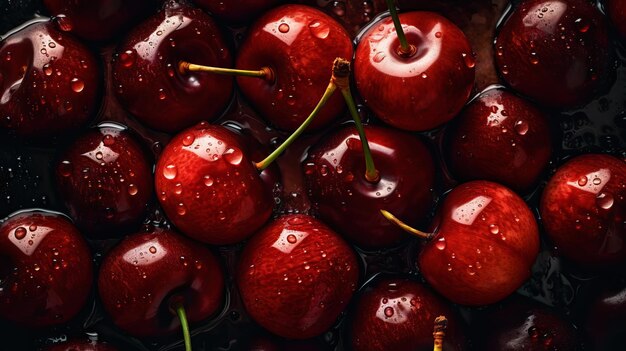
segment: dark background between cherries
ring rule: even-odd
[[[584,107],[569,111],[547,111],[551,116],[555,152],[539,186],[524,198],[537,214],[539,195],[549,176],[567,159],[575,155],[590,152],[610,153],[621,158],[626,158],[626,49],[614,38],[618,63],[615,79],[605,92]],[[0,143],[0,215],[4,216],[24,208],[43,208],[62,212],[66,210],[57,194],[52,165],[71,138],[44,143],[13,139],[2,136]],[[593,300],[589,297],[608,286],[623,288],[626,284],[624,272],[601,275],[582,271],[559,259],[542,237],[542,250],[533,269],[533,277],[517,292],[552,306],[579,324],[584,323],[578,318]],[[100,332],[100,338],[118,345],[123,350],[173,349],[178,337],[140,340],[127,338],[116,331],[104,315],[93,292],[90,301],[79,315],[67,325],[45,330],[30,330],[19,328],[0,320],[0,350],[30,350],[68,336],[80,334],[83,329]],[[500,81],[493,64],[493,41],[497,24],[506,11],[508,2],[504,0],[446,1],[425,2],[424,9],[436,9],[455,22],[468,36],[477,59],[475,94]],[[231,297],[217,318],[195,328],[206,331],[193,339],[199,350],[228,350],[244,346],[249,336],[263,332],[247,316],[233,288],[232,275],[242,244],[216,249],[228,275],[227,286]],[[292,213],[306,213],[311,207],[302,184],[300,163],[302,152],[323,135],[323,131],[301,138],[279,161],[283,175],[282,191],[275,192],[275,214]],[[357,249],[363,264],[361,283],[382,272],[418,277],[414,263],[418,241],[410,239],[398,247],[374,252],[364,252]],[[382,0],[343,1],[311,0],[302,2],[317,6],[341,21],[353,35],[386,8]],[[114,94],[105,90],[105,101],[92,126],[103,120],[113,120],[131,127],[149,152],[156,158],[171,136],[153,131],[136,122],[114,102]],[[249,129],[266,145],[273,147],[285,138],[286,134],[267,128],[264,123],[237,93],[229,108],[218,122]],[[0,33],[6,32],[37,14],[48,15],[39,0],[1,0],[0,5]],[[317,349],[341,348],[345,319],[344,315],[336,326],[311,343]],[[462,315],[470,325],[470,330],[498,326],[499,320],[493,320],[478,327],[475,322],[483,311],[479,309],[460,308]],[[100,56],[104,72],[109,72],[111,58],[117,42],[103,46],[88,45]],[[430,148],[438,163],[442,162],[438,147],[444,127],[420,134],[430,141]],[[153,195],[151,210],[144,223],[159,226],[168,226]],[[116,241],[109,241],[90,241],[97,265]],[[451,189],[455,182],[449,175],[439,170],[436,192],[438,198]],[[236,48],[246,34],[246,27],[230,27],[220,22],[230,35],[231,45]],[[502,304],[518,304],[513,297]],[[374,118],[368,118],[371,124],[381,123]],[[370,117],[369,112],[363,107],[363,116]],[[506,321],[508,316],[493,316]]]

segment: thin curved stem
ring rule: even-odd
[[[225,68],[201,65],[190,63],[185,61],[181,61],[178,66],[179,72],[183,74],[190,72],[205,72],[224,75],[239,76],[252,77],[263,78],[270,81],[274,79],[274,75],[272,70],[268,67],[264,67],[259,70],[245,70]]]
[[[402,229],[414,235],[427,240],[431,239],[435,235],[432,233],[428,233],[420,231],[408,225],[399,219],[389,212],[385,210],[381,209],[380,212],[385,218],[393,223]]]
[[[400,49],[401,53],[406,54],[411,54],[414,50],[408,42],[402,27],[396,8],[394,0],[385,0],[388,8],[396,30],[401,47]]]
[[[182,304],[177,304],[175,308],[176,313],[180,321],[183,334],[185,347],[185,351],[192,351],[191,339],[188,322],[185,309]]]

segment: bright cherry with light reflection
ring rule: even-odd
[[[277,335],[292,339],[305,339],[319,335],[330,328],[347,305],[357,287],[359,275],[359,265],[354,252],[338,235],[321,222],[307,215],[286,215],[275,220],[255,234],[246,246],[241,256],[236,278],[245,308],[252,318],[264,328]]]
[[[547,115],[526,101],[503,89],[491,89],[481,94],[468,105],[459,116],[448,125],[445,134],[445,154],[448,166],[457,179],[464,181],[482,179],[496,182],[521,192],[529,191],[537,183],[542,172],[548,164],[552,151],[552,139]]]
[[[609,71],[611,51],[606,20],[594,4],[586,0],[527,0],[521,2],[508,18],[496,38],[496,62],[502,78],[515,90],[545,105],[562,109],[581,105],[590,100],[602,87],[608,77]]]
[[[165,2],[163,10],[136,27],[126,38],[118,48],[118,55],[113,65],[114,86],[118,97],[126,109],[130,112],[141,122],[151,128],[167,132],[175,132],[204,120],[214,119],[222,114],[231,98],[234,83],[231,77],[195,72],[182,73],[177,69],[181,60],[211,66],[228,67],[232,65],[231,54],[217,24],[201,10],[182,3],[170,0]]]
[[[112,124],[102,124],[97,128],[85,133],[65,150],[56,165],[56,178],[59,189],[71,216],[86,235],[97,237],[119,237],[129,231],[136,230],[146,212],[148,202],[152,199],[153,191],[152,165],[141,146],[123,126]]]
[[[7,129],[21,137],[48,137],[75,131],[87,123],[97,110],[101,80],[100,67],[92,53],[83,45],[71,36],[57,30],[51,21],[38,21],[11,34],[2,41],[0,48],[0,120],[0,128]]]
[[[434,223],[435,235],[425,246],[418,257],[418,265],[422,274],[430,285],[443,295],[455,303],[476,306],[490,304],[503,299],[519,288],[524,281],[530,277],[531,269],[539,251],[539,240],[538,227],[534,217],[524,200],[507,188],[499,184],[486,181],[473,181],[457,186],[448,194],[437,214]]]
[[[273,6],[283,1],[284,0],[240,0],[236,1],[218,0],[193,0],[197,5],[205,9],[220,19],[239,24],[249,21]]]
[[[383,278],[379,277],[365,288],[358,298],[350,318],[349,330],[352,350],[357,351],[365,350],[372,351],[380,350],[415,351],[433,350],[433,323],[436,317],[443,315],[448,319],[448,325],[444,341],[444,350],[465,350],[467,342],[462,331],[463,326],[455,311],[441,298],[418,282],[406,279],[394,278]]]
[[[626,162],[613,156],[596,154],[585,154],[572,159],[560,167],[548,183],[541,197],[540,211],[544,227],[549,237],[563,256],[577,263],[588,266],[605,266],[626,263]]]
[[[20,212],[11,216],[0,225],[0,318],[26,326],[39,327],[55,325],[69,321],[79,312],[86,302],[92,286],[93,273],[91,253],[87,244],[78,231],[67,218],[59,214],[35,210]]]
[[[259,229],[270,217],[273,206],[273,201],[270,191],[259,175],[259,171],[248,156],[250,154],[240,136],[222,126],[216,126],[203,122],[180,133],[171,140],[163,151],[157,163],[155,174],[155,184],[158,198],[167,216],[177,228],[185,234],[202,242],[219,245],[235,243],[241,241]]]
[[[351,241],[365,247],[375,247],[390,246],[409,236],[399,228],[388,221],[384,217],[372,214],[384,209],[394,213],[410,225],[418,225],[423,221],[430,210],[433,199],[431,190],[434,186],[435,168],[430,152],[421,140],[409,134],[385,127],[367,126],[365,130],[374,161],[379,171],[379,179],[375,181],[367,180],[365,174],[366,170],[362,145],[356,127],[350,125],[328,136],[312,148],[304,165],[304,173],[307,189],[315,210],[322,219]]]
[[[451,22],[438,14],[427,12],[410,12],[398,15],[412,51],[406,53],[402,51],[391,17],[387,17],[372,25],[361,37],[356,49],[355,64],[355,80],[357,88],[365,103],[383,121],[395,127],[413,131],[422,131],[434,128],[452,119],[461,109],[468,99],[474,85],[474,69],[475,63],[470,45],[462,31]]]
[[[171,231],[157,229],[147,232],[134,234],[125,238],[106,255],[99,272],[98,283],[99,295],[106,311],[115,325],[134,336],[156,336],[178,332],[181,324],[174,311],[180,306],[186,309],[188,322],[197,322],[207,319],[216,313],[223,303],[224,291],[224,279],[222,269],[215,255],[205,247]]]

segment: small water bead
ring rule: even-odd
[[[187,211],[183,203],[179,203],[177,207],[177,213],[178,215],[183,216],[185,215]]]
[[[475,275],[476,273],[475,269],[474,269],[473,265],[468,265],[467,269],[467,273],[471,276]]]
[[[587,183],[588,182],[588,178],[585,176],[581,176],[583,177],[579,178],[578,183],[579,186],[585,186]]]
[[[527,121],[519,120],[515,123],[514,128],[517,133],[518,134],[523,136],[524,135],[528,132],[529,128]]]
[[[613,206],[614,202],[614,198],[611,194],[605,193],[600,193],[596,198],[596,202],[599,207],[603,209],[608,210]]]
[[[385,59],[386,57],[385,53],[383,52],[379,52],[374,55],[373,60],[374,62],[379,63]]]
[[[210,175],[205,175],[204,178],[204,184],[209,187],[213,185],[214,183],[214,181]]]
[[[136,58],[135,51],[133,50],[128,50],[120,54],[119,59],[123,67],[128,68],[132,67],[134,65]]]
[[[161,100],[165,100],[167,97],[166,93],[165,93],[163,88],[160,88],[158,92],[158,99]]]
[[[384,313],[387,318],[389,318],[393,316],[395,312],[393,308],[391,307],[387,307],[384,309]]]
[[[37,228],[37,225],[33,224],[29,226],[29,231],[33,232],[37,230],[38,226]]]
[[[472,55],[464,53],[461,54],[466,66],[469,68],[474,68],[476,63],[475,59],[474,59],[473,55]]]
[[[171,180],[177,177],[177,169],[175,165],[171,164],[169,165],[167,165],[163,170],[163,175],[166,179],[170,179]]]
[[[183,139],[183,144],[184,146],[188,146],[192,144],[193,144],[194,141],[196,141],[196,137],[192,134],[187,134]]]
[[[327,38],[330,32],[330,29],[328,25],[317,20],[313,20],[309,25],[309,28],[311,32],[314,36],[318,38],[323,39]]]
[[[292,244],[295,244],[297,241],[297,239],[295,235],[291,234],[290,233],[287,237],[287,241]]]
[[[153,254],[156,254],[157,250],[158,249],[154,246],[152,246],[149,248],[149,252]]]
[[[530,55],[530,63],[534,65],[535,65],[539,63],[539,58],[538,60],[537,53],[535,52],[531,52]]]
[[[602,181],[601,179],[596,177],[596,178],[593,179],[593,184],[595,185],[599,185],[603,182]]]
[[[290,29],[289,25],[286,23],[281,23],[278,28],[278,30],[282,33],[288,33]]]
[[[589,30],[590,26],[588,22],[581,18],[579,18],[574,21],[574,22],[577,28],[580,33],[585,33]]]
[[[128,185],[128,191],[129,195],[133,196],[137,194],[138,192],[138,187],[132,183]]]
[[[71,81],[71,87],[74,92],[82,92],[85,86],[84,82],[78,78],[73,78]]]
[[[422,73],[421,76],[424,80],[425,79],[429,76],[425,73]]]
[[[50,63],[46,63],[42,68],[43,68],[43,71],[46,76],[51,76],[53,72],[53,70]]]
[[[64,177],[68,177],[70,176],[72,172],[72,168],[73,168],[70,161],[64,160],[59,165],[58,169],[60,174]]]
[[[499,232],[499,228],[498,226],[494,224],[490,224],[489,227],[490,232],[493,234],[498,234]]]
[[[442,36],[442,32],[439,32],[439,31],[435,33],[435,37],[437,38],[441,38]]]
[[[178,195],[182,194],[183,188],[182,189],[182,184],[179,182],[175,184],[174,193]]]
[[[22,227],[18,227],[14,232],[14,235],[16,239],[20,240],[24,238],[26,238],[25,237],[27,233],[26,229]]]
[[[240,149],[236,148],[228,148],[223,154],[224,159],[229,163],[233,165],[239,165],[241,162],[243,158],[243,153]]]
[[[444,250],[446,247],[446,242],[444,237],[438,239],[435,245],[437,249],[442,250]]]

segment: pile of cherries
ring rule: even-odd
[[[0,350],[433,350],[433,324],[438,315],[447,317],[443,350],[623,350],[626,345],[626,28],[626,0],[518,0],[352,1],[210,0],[45,0],[19,1],[1,15],[26,23],[3,22],[0,40],[0,198],[0,231]]]

